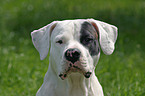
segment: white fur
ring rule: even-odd
[[[79,20],[74,20],[56,21],[38,30],[36,30],[31,33],[32,37],[32,40],[35,47],[38,51],[40,55],[40,59],[43,60],[47,55],[49,50],[49,46],[51,45],[50,51],[49,62],[49,67],[47,72],[45,75],[44,81],[37,93],[36,96],[103,96],[103,91],[101,86],[95,74],[94,70],[100,56],[100,52],[97,56],[91,57],[93,56],[90,56],[89,52],[83,45],[79,43],[79,40],[81,25],[84,21],[93,22],[96,24],[99,30],[100,36],[100,44],[102,49],[105,54],[112,54],[112,53],[114,49],[114,44],[116,40],[117,36],[117,29],[115,26],[99,21],[92,19],[77,19]],[[69,48],[78,48],[81,52],[81,62],[85,62],[86,64],[84,68],[84,71],[91,71],[92,73],[93,74],[89,78],[85,78],[82,74],[78,73],[73,73],[69,74],[65,80],[61,80],[59,76],[58,77],[59,74],[64,72],[65,70],[66,64],[67,64],[64,58],[64,52]],[[63,40],[64,44],[58,45],[60,44],[56,44],[57,40],[59,40],[59,39]],[[51,30],[51,27],[55,24],[56,24],[55,29]],[[51,31],[53,32],[52,33],[50,37],[50,32]]]

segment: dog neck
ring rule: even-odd
[[[72,94],[69,96],[90,96],[88,95],[89,93],[87,92],[92,91],[90,90],[91,88],[90,84],[91,86],[90,82],[91,78],[90,80],[91,77],[86,79],[82,74],[78,73],[72,73],[68,76],[67,81],[68,87],[69,91],[68,89],[69,94]]]
[[[55,69],[54,71],[52,67],[50,63],[49,65],[49,68],[45,76],[42,88],[40,89],[44,88],[44,89],[39,91],[44,91],[45,88],[48,87],[49,87],[47,91],[50,91],[47,93],[54,94],[49,96],[95,96],[96,92],[97,92],[98,88],[97,89],[95,88],[100,86],[100,84],[96,84],[98,81],[96,77],[94,71],[92,74],[90,77],[91,78],[85,78],[82,74],[78,73],[73,73],[69,74],[67,78],[65,80],[61,80],[61,78],[56,74]],[[54,92],[56,93],[53,93]]]
[[[60,77],[56,75],[55,71],[51,71],[54,72],[50,74],[55,74],[56,77],[55,77],[57,82],[55,86],[56,86],[55,88],[56,92],[61,89],[62,90],[61,93],[63,92],[66,92],[64,93],[68,95],[66,95],[62,94],[61,96],[63,96],[63,95],[66,96],[94,96],[95,92],[94,94],[94,88],[91,88],[95,86],[92,86],[94,76],[95,77],[96,77],[94,71],[92,74],[90,77],[91,78],[85,78],[83,74],[79,73],[75,72],[77,73],[70,73],[66,79],[65,80],[61,80],[61,79]],[[60,94],[60,92],[58,92],[59,94]],[[54,68],[49,68],[52,69]],[[61,95],[59,95],[57,95],[59,96]]]

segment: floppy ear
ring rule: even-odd
[[[113,26],[114,25],[107,24],[107,23],[92,19],[88,19],[98,32],[99,36],[99,40],[102,51],[107,55],[109,55],[113,53],[115,47],[114,46],[115,43],[117,38],[118,33],[117,30],[118,30],[117,27]]]
[[[37,30],[35,30],[32,32],[31,33],[32,41],[35,47],[39,53],[40,54],[40,58],[41,60],[45,59],[48,53],[49,49],[49,45],[50,39],[49,41],[51,33],[55,27],[57,23],[56,21],[53,22],[45,26],[44,27]]]

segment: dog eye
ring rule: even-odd
[[[56,43],[61,44],[64,42],[62,40],[58,40],[57,42],[56,40]]]
[[[85,41],[86,43],[90,43],[94,40],[91,38],[86,38]]]

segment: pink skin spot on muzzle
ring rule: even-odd
[[[73,57],[73,55],[71,54],[75,53],[75,50],[71,51],[67,51],[67,56]]]

